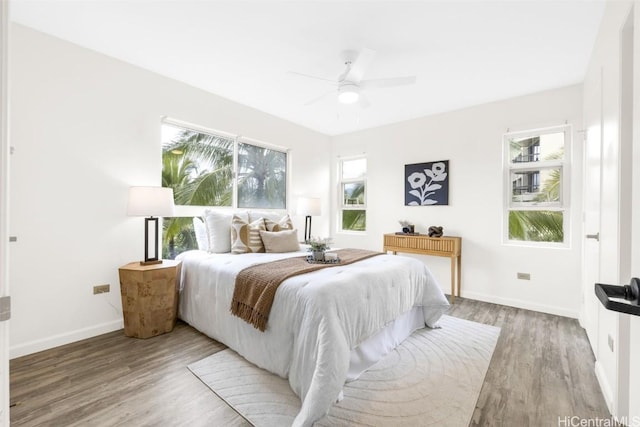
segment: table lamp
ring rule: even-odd
[[[158,248],[159,236],[158,217],[166,217],[173,216],[174,212],[174,200],[172,188],[145,186],[138,186],[129,188],[129,194],[127,215],[132,216],[145,216],[145,249],[144,260],[139,263],[143,265],[159,264],[162,263]],[[149,254],[149,238],[151,233],[155,236],[151,248],[153,253]]]
[[[304,240],[306,244],[311,238],[311,216],[319,216],[321,213],[321,198],[300,197],[298,198],[297,211],[297,215],[305,215],[305,229]]]

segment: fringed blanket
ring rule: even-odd
[[[271,309],[277,288],[288,278],[324,268],[336,266],[342,266],[382,254],[378,252],[356,249],[343,249],[335,251],[340,259],[340,263],[330,264],[311,264],[306,261],[306,257],[287,258],[277,261],[255,265],[241,270],[236,277],[234,292],[231,307],[231,313],[241,318],[261,331],[265,331]]]

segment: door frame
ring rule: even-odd
[[[9,199],[8,195],[9,189],[9,161],[10,151],[8,139],[8,109],[9,105],[8,66],[9,57],[8,53],[9,23],[9,0],[0,0],[0,142],[0,297],[8,297],[9,293],[8,270],[8,254],[9,236],[8,227]],[[0,425],[8,426],[10,422],[9,405],[10,396],[9,391],[9,321],[0,321]]]
[[[631,208],[632,212],[631,255],[631,277],[640,277],[640,80],[638,76],[640,69],[640,3],[636,1],[632,10],[634,27],[633,44],[633,51],[634,55],[633,62],[634,85],[633,90],[633,132],[632,167],[633,171],[632,178],[632,203]],[[628,396],[629,420],[640,420],[640,366],[636,363],[630,363],[629,372],[629,385]],[[640,359],[640,316],[630,316],[629,337],[629,361],[636,361]]]
[[[638,129],[634,125],[635,105],[634,98],[638,83],[634,81],[634,63],[635,59],[634,34],[635,7],[632,5],[624,20],[619,32],[620,65],[619,76],[619,151],[618,174],[619,178],[618,233],[617,237],[619,258],[618,269],[618,280],[622,283],[628,283],[632,276],[633,262],[632,258],[633,238],[634,221],[633,196],[634,189],[633,183],[634,177],[637,173],[633,167],[634,145],[634,139]],[[614,415],[621,417],[629,417],[632,408],[630,404],[631,347],[631,316],[623,313],[617,313],[617,330],[616,391],[614,399]]]

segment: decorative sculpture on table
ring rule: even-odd
[[[407,234],[416,234],[415,231],[415,226],[407,221],[405,220],[400,220],[399,222],[401,226],[402,233]]]
[[[428,236],[431,237],[442,237],[443,233],[443,227],[441,226],[430,226],[428,230]]]

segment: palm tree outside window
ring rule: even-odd
[[[162,186],[174,188],[175,205],[180,206],[208,206],[279,209],[286,209],[287,152],[267,148],[245,141],[240,142],[238,137],[210,131],[195,129],[188,126],[170,121],[164,121],[161,126],[162,134]],[[173,259],[178,254],[184,251],[197,248],[193,224],[193,217],[174,217],[163,220],[163,259]],[[234,174],[234,164],[237,164],[238,172]]]

